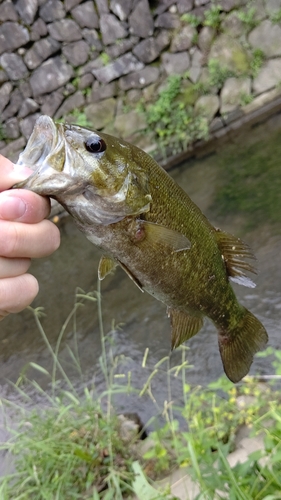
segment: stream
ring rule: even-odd
[[[169,172],[215,226],[234,234],[249,244],[257,258],[258,275],[254,279],[257,285],[254,289],[233,285],[240,301],[260,319],[268,331],[270,347],[281,349],[281,163],[281,114],[276,114],[266,121],[226,139],[215,149],[195,159],[190,159]],[[184,354],[190,366],[185,371],[186,383],[204,385],[224,374],[218,349],[216,328],[206,319],[203,329],[188,342],[186,351],[179,349],[170,354],[170,325],[164,305],[139,290],[121,269],[117,268],[115,274],[107,277],[101,284],[103,324],[108,340],[106,344],[112,356],[109,365],[116,364],[114,380],[124,387],[124,391],[117,395],[115,401],[118,411],[137,412],[144,422],[163,409],[163,403],[171,398],[180,404],[182,392],[181,376],[167,378],[167,368],[181,364]],[[63,324],[73,308],[77,287],[87,292],[97,290],[97,269],[101,253],[76,228],[70,217],[63,217],[59,223],[62,239],[61,248],[51,257],[33,262],[31,271],[39,280],[40,290],[33,307],[43,306],[46,315],[41,321],[50,343],[54,348]],[[48,377],[32,367],[27,368],[30,362],[36,363],[50,372],[52,368],[52,357],[40,333],[30,310],[9,316],[0,325],[0,396],[16,403],[21,398],[10,382],[16,382],[23,368],[30,379],[34,379],[48,392],[50,385]],[[93,386],[99,395],[107,385],[99,360],[101,353],[100,328],[96,301],[84,300],[84,306],[77,309],[75,326],[71,319],[61,342],[60,358],[69,378],[79,393],[84,387]],[[272,374],[273,370],[268,358],[255,357],[250,374]],[[141,397],[127,386],[140,390],[160,360],[168,357],[160,366],[151,383],[151,393]],[[76,369],[69,353],[69,348],[75,353],[76,337],[82,376]],[[32,405],[41,405],[41,396],[29,386],[24,389],[32,396]],[[0,425],[0,440],[5,435]],[[147,355],[144,367],[143,359],[145,351]]]

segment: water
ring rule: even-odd
[[[281,246],[281,188],[280,149],[281,117],[277,114],[264,123],[230,138],[218,147],[218,151],[210,151],[200,158],[190,160],[174,169],[171,174],[215,225],[240,237],[250,245],[257,257],[259,273],[256,279],[257,287],[253,289],[235,286],[238,297],[264,324],[269,334],[269,345],[281,349],[281,268],[280,264]],[[128,358],[118,369],[121,374],[131,371],[131,384],[138,389],[142,387],[157,362],[170,353],[170,326],[165,306],[146,294],[142,294],[122,270],[118,269],[115,274],[106,278],[102,283],[102,304],[105,332],[111,331],[112,321],[122,325],[121,329],[114,329],[110,336],[114,355]],[[76,286],[88,291],[97,289],[97,268],[101,253],[79,233],[70,218],[66,217],[60,223],[62,238],[61,247],[52,257],[33,263],[31,270],[39,280],[40,292],[34,303],[35,307],[44,305],[46,316],[42,322],[50,342],[54,346],[62,325],[73,307]],[[37,328],[32,314],[27,310],[17,315],[11,315],[1,323],[0,342],[1,349],[0,390],[3,396],[17,402],[18,395],[6,380],[15,382],[26,365],[32,361],[50,370],[52,365],[51,356]],[[70,360],[66,345],[74,348],[72,323],[67,330],[61,344],[61,357],[72,382],[78,390],[93,382],[99,393],[105,384],[99,363],[101,348],[98,317],[96,304],[88,302],[77,314],[77,333],[81,366],[84,374],[83,380],[79,377]],[[187,358],[192,367],[186,371],[186,381],[191,384],[205,384],[221,375],[223,371],[217,345],[217,334],[213,325],[206,320],[203,330],[188,342]],[[163,362],[151,385],[154,401],[148,396],[119,395],[116,402],[119,410],[137,411],[144,421],[162,409],[164,400],[171,398],[167,388],[167,362]],[[273,369],[266,358],[256,358],[250,373],[271,374]],[[181,382],[173,377],[171,389],[173,401],[181,402]],[[48,389],[48,380],[42,374],[30,368],[27,373]],[[171,367],[181,362],[182,352],[177,349],[170,358]],[[149,348],[146,367],[141,367],[145,349]],[[34,396],[34,404],[41,404],[40,397]],[[127,377],[118,379],[126,385]]]

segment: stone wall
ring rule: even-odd
[[[146,114],[135,109],[140,100],[145,108],[156,99],[169,75],[184,74],[182,97],[189,95],[188,106],[205,117],[211,132],[223,127],[236,116],[247,113],[279,94],[281,78],[281,0],[222,0],[218,3],[204,0],[85,0],[3,0],[0,7],[0,152],[12,158],[23,148],[39,114],[48,114],[56,119],[81,120],[98,130],[105,130],[130,140],[148,149],[152,137],[138,133],[146,128]]]

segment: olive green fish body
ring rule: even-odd
[[[255,286],[244,273],[255,270],[246,260],[253,257],[249,249],[241,240],[214,228],[188,196],[160,166],[148,155],[136,147],[125,142],[105,134],[90,131],[77,126],[55,124],[50,118],[42,116],[38,119],[31,137],[19,161],[36,169],[35,173],[20,186],[57,199],[73,217],[79,227],[92,242],[103,250],[104,254],[99,266],[99,276],[101,280],[119,264],[140,289],[147,292],[166,304],[172,327],[172,348],[176,347],[197,333],[201,329],[205,315],[212,320],[219,332],[219,347],[225,371],[229,378],[235,382],[241,379],[248,371],[252,362],[254,353],[263,348],[267,341],[267,334],[261,323],[239,303],[229,282],[229,278],[247,286]]]

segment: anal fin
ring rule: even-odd
[[[98,276],[99,280],[102,280],[109,274],[113,271],[114,271],[117,265],[117,263],[113,258],[106,256],[102,256],[99,263],[98,272]]]
[[[235,282],[241,285],[253,288],[255,287],[255,283],[244,273],[247,271],[256,274],[256,270],[246,259],[250,259],[255,260],[255,257],[248,246],[240,239],[226,232],[216,229],[217,242],[223,259],[224,260],[228,276]]]
[[[168,316],[171,320],[172,333],[171,346],[172,350],[176,348],[199,332],[203,325],[203,316],[192,316],[177,310],[168,307]]]

